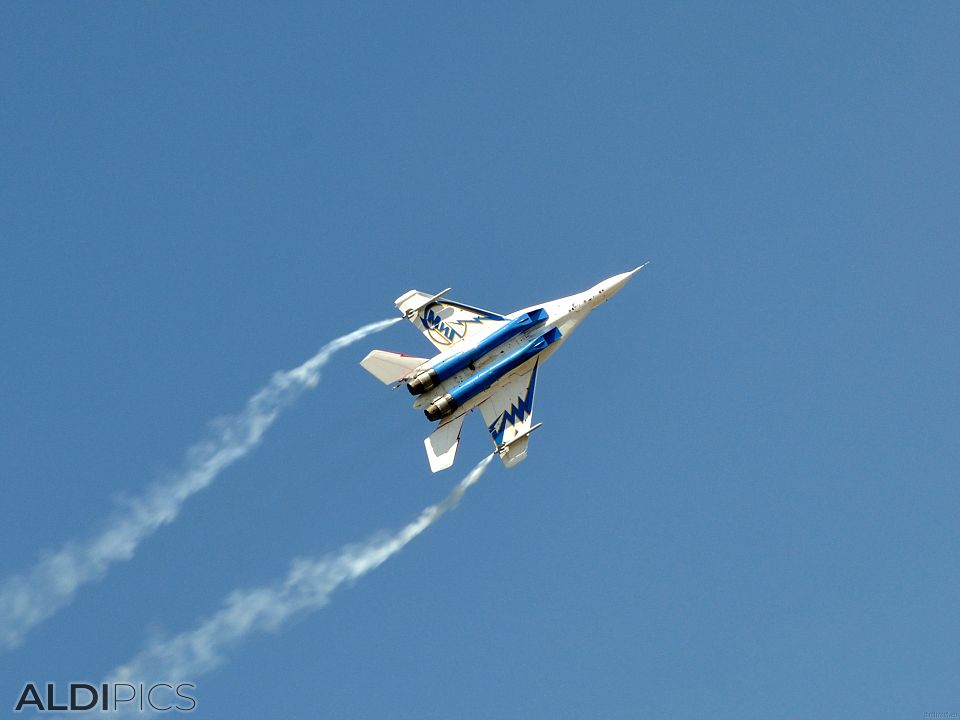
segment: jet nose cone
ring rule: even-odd
[[[630,278],[646,266],[648,262],[630,271],[614,276],[600,283],[597,287],[602,293],[606,299],[615,294],[626,285]]]

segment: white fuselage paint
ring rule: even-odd
[[[503,376],[503,380],[527,370],[533,362],[545,361],[554,353],[592,310],[608,300],[620,290],[632,276],[644,266],[612,277],[597,284],[584,292],[522,309],[505,316],[509,321],[525,313],[542,308],[547,312],[547,320],[530,328],[500,345],[465,369],[445,380],[437,386],[417,397],[413,408],[421,409],[501,358],[555,328],[560,331],[561,337],[540,353]],[[492,387],[469,399],[450,416],[443,419],[441,423],[449,422],[476,408],[490,396],[498,382]],[[461,353],[463,349],[451,349],[432,358],[421,367],[421,372],[448,358]]]

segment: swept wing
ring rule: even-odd
[[[507,321],[505,317],[499,314],[444,298],[442,293],[433,296],[416,290],[411,290],[395,300],[395,305],[420,332],[440,351],[446,351],[461,343],[471,343],[485,336]]]
[[[519,372],[507,377],[479,407],[484,421],[496,447],[498,454],[506,467],[512,467],[526,458],[529,435],[537,426],[533,425],[533,404],[539,358],[532,358]]]

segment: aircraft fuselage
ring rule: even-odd
[[[505,327],[493,332],[467,351],[455,349],[438,354],[417,371],[415,381],[423,378],[424,391],[416,383],[410,392],[420,392],[414,404],[415,409],[423,409],[429,420],[453,418],[470,411],[487,398],[494,383],[521,370],[527,361],[537,356],[539,363],[549,358],[592,310],[609,299],[622,288],[638,269],[608,279],[581,293],[520,310],[505,316],[509,322]],[[429,305],[424,311],[424,316],[429,316]]]

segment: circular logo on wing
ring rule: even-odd
[[[456,312],[456,308],[436,302],[424,308],[421,312],[420,319],[430,338],[439,345],[450,345],[463,339],[467,331],[467,325],[462,321],[448,320]]]

